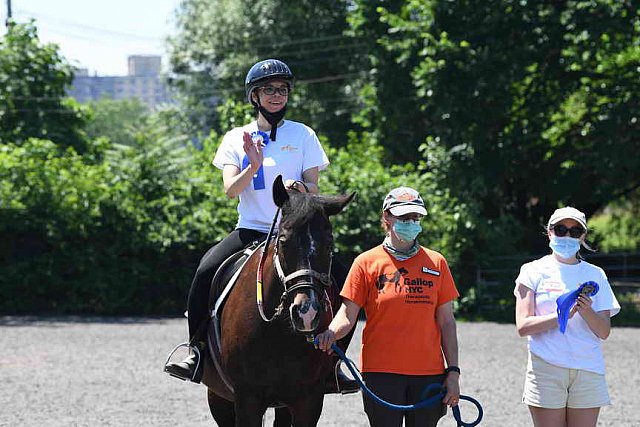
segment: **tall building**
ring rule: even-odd
[[[126,99],[137,98],[151,108],[155,108],[159,104],[172,102],[168,86],[161,80],[161,57],[157,55],[134,55],[128,57],[128,76],[90,76],[86,69],[77,69],[72,86],[68,91],[68,95],[74,97],[81,103],[99,99],[103,97],[108,97],[114,99]]]
[[[128,76],[156,76],[160,75],[161,69],[161,57],[156,55],[134,55],[128,57]]]

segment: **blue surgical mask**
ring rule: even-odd
[[[404,220],[406,221],[397,220],[393,225],[393,230],[398,237],[402,240],[407,242],[416,240],[417,235],[423,230],[419,222],[420,221],[410,220]]]
[[[549,247],[551,248],[553,252],[559,256],[564,259],[569,259],[575,257],[580,248],[580,239],[573,238],[569,237],[559,237],[555,235],[551,234],[550,237]]]

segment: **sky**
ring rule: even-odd
[[[127,56],[132,55],[149,55],[154,54],[163,56],[163,67],[167,67],[165,38],[174,32],[175,24],[175,12],[181,0],[10,0],[14,20],[20,23],[35,19],[40,40],[45,43],[57,43],[61,53],[70,63],[80,68],[88,68],[90,75],[110,76],[127,74]],[[7,0],[0,0],[0,36],[4,35],[7,12]]]

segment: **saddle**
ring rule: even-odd
[[[220,377],[231,392],[233,392],[233,387],[221,367],[220,362],[221,337],[220,320],[226,299],[236,282],[242,268],[251,255],[262,246],[266,243],[255,241],[244,249],[235,253],[225,260],[217,270],[211,283],[209,295],[209,308],[212,334],[208,334],[208,346],[212,361]]]
[[[254,241],[250,245],[228,257],[220,266],[215,273],[210,286],[209,297],[209,308],[211,313],[215,308],[216,304],[229,284],[233,285],[236,275],[249,257],[256,249],[264,244],[258,241]],[[226,297],[226,293],[222,302],[223,304]],[[231,283],[231,279],[233,279],[233,283]]]

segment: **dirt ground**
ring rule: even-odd
[[[163,373],[162,368],[169,350],[186,337],[186,319],[118,318],[60,318],[54,319],[11,317],[0,318],[0,426],[118,426],[177,426],[202,427],[215,425],[208,411],[205,387],[179,381]],[[517,337],[514,326],[491,323],[468,323],[458,322],[462,374],[461,379],[462,394],[473,396],[483,404],[485,415],[481,426],[496,427],[531,426],[527,408],[520,401],[526,361],[526,339]],[[640,405],[637,400],[640,384],[639,356],[640,346],[640,328],[614,328],[610,337],[604,344],[608,380],[613,405],[602,409],[599,426],[640,427]],[[367,426],[360,394],[346,396],[327,396],[319,426]],[[361,324],[349,350],[349,356],[357,362],[360,339]],[[462,406],[463,420],[475,419],[474,408]],[[438,425],[444,427],[455,427],[456,423],[450,413]],[[269,426],[273,415],[268,411],[264,424]]]

